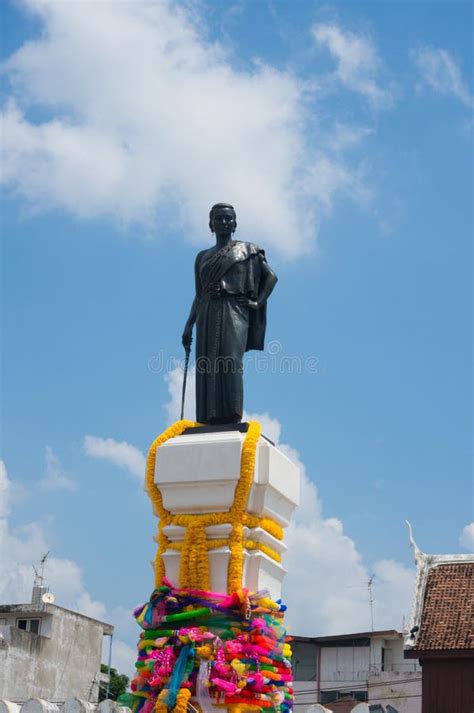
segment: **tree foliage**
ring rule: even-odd
[[[119,696],[127,691],[129,679],[125,674],[119,674],[115,668],[110,668],[110,674],[109,693],[108,698],[116,701]],[[106,699],[107,695],[107,684],[101,684],[99,695],[99,702]],[[101,668],[102,673],[108,673],[108,667],[102,663]]]

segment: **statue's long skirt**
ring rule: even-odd
[[[196,416],[199,423],[229,423],[241,420],[243,411],[243,359],[246,347],[249,325],[249,309],[239,304],[235,295],[224,293],[213,299],[208,293],[202,296],[198,304],[196,323]]]

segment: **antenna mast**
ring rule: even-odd
[[[372,588],[375,575],[371,575],[367,583],[369,598],[370,612],[371,634],[374,630],[374,625],[373,604],[374,602]],[[369,658],[369,667],[370,671],[375,670],[374,654],[373,647],[373,637],[370,641]]]
[[[34,565],[33,568],[35,575],[32,594],[32,603],[38,604],[41,603],[41,598],[44,593],[48,591],[44,584],[44,574],[45,564],[49,554],[49,550],[42,557],[40,562],[39,571]]]
[[[373,605],[374,601],[373,596],[372,587],[375,576],[376,575],[372,575],[369,579],[367,584],[368,588],[369,598],[370,611],[371,631],[372,633],[374,630],[374,622]]]

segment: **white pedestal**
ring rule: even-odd
[[[240,465],[242,445],[246,435],[236,431],[183,435],[168,441],[157,450],[155,474],[155,482],[161,492],[165,509],[174,514],[225,512],[232,506],[236,485],[240,476]],[[271,518],[284,528],[288,525],[294,508],[299,504],[300,476],[298,468],[276,447],[261,436],[257,447],[254,476],[246,510],[250,514]],[[285,569],[261,550],[245,549],[243,585],[251,591],[268,589],[274,599],[279,598]],[[209,551],[211,587],[214,591],[226,592],[227,587],[227,570],[230,554],[228,546]],[[286,550],[284,544],[261,528],[249,528],[245,527],[245,539],[264,544],[281,554]],[[163,556],[167,576],[174,584],[178,583],[180,553],[170,548]],[[229,536],[231,525],[224,524],[206,527],[207,539],[223,539]],[[185,531],[183,527],[172,525],[163,529],[172,543],[184,540]]]

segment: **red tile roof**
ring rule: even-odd
[[[420,627],[413,651],[468,649],[474,650],[474,562],[462,563],[443,564],[431,568],[428,574],[424,598]]]

